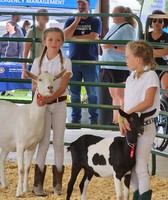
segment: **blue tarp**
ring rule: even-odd
[[[76,9],[77,7],[77,0],[0,0],[0,6],[26,6],[35,7],[39,7],[62,8]],[[91,3],[90,8],[93,9],[95,8],[97,1],[98,0],[91,0]]]

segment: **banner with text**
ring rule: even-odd
[[[38,7],[50,7],[61,8],[65,8],[76,9],[77,7],[77,0],[0,0],[0,6],[21,6]],[[90,4],[90,8],[93,9],[95,9],[97,1],[98,0],[91,0]]]

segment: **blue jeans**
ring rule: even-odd
[[[73,74],[71,81],[81,81],[83,80],[87,82],[97,82],[98,80],[98,66],[90,65],[83,65],[73,64],[72,68]],[[98,102],[98,96],[97,98],[98,92],[97,87],[90,86],[86,86],[86,90],[88,98],[88,103],[91,104],[97,104]],[[79,86],[71,85],[70,88],[71,98],[71,102],[74,103],[81,103],[80,94],[81,96],[81,86]],[[72,115],[71,113],[72,118],[72,122],[80,122],[82,117],[81,114],[81,108],[76,107],[72,107]],[[88,108],[89,113],[90,115],[89,120],[90,118],[90,122],[97,122],[98,120],[98,109]]]

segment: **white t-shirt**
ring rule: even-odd
[[[150,118],[153,117],[153,118],[157,116],[159,114],[160,104],[160,84],[159,79],[155,71],[149,70],[151,71],[144,72],[138,79],[133,77],[135,75],[133,74],[132,74],[127,78],[126,83],[124,98],[124,109],[126,113],[129,109],[130,109],[143,101],[144,101],[146,92],[147,89],[151,87],[157,87],[157,88],[153,105],[149,108],[144,111],[143,113],[145,113],[151,111],[156,108],[157,110],[153,116],[150,116]]]
[[[46,55],[44,56],[41,68],[41,72],[47,71],[48,72],[54,75],[60,73],[62,68],[61,61],[60,63],[60,58],[59,53],[56,57],[49,61]],[[70,72],[72,77],[72,64],[70,59],[68,58],[63,57],[63,68],[67,69],[67,72]],[[39,57],[34,60],[31,70],[32,73],[36,75],[39,75],[39,65],[40,57]],[[58,89],[60,87],[61,79],[62,78],[60,78],[55,81],[55,88]],[[66,89],[66,91],[60,96],[64,96],[68,94],[68,89]]]

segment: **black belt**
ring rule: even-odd
[[[152,119],[149,119],[145,121],[144,121],[143,125],[145,126],[153,123],[154,121],[155,123],[155,118],[150,118]]]
[[[53,101],[53,102],[47,104],[49,104],[56,103],[64,101],[67,99],[67,96],[62,96],[58,98]]]

